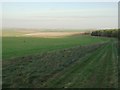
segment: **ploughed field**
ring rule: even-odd
[[[117,42],[115,39],[109,38],[92,37],[87,35],[71,35],[73,36],[69,36],[57,38],[52,38],[30,37],[3,37],[3,62],[2,60],[3,66],[3,88],[9,87],[14,88],[14,87],[27,88],[107,88],[105,87],[112,88],[117,88],[118,86],[118,73],[117,69],[118,65],[117,56]]]

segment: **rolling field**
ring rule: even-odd
[[[118,86],[118,64],[117,57],[118,59],[117,46],[117,40],[112,38],[106,38],[94,37],[87,35],[72,35],[74,36],[69,36],[58,38],[51,38],[29,37],[3,37],[3,48],[2,46],[3,52],[3,59],[2,63],[3,71],[3,88],[14,88],[18,87],[21,88],[117,88]]]
[[[68,48],[81,45],[85,45],[101,42],[107,41],[109,39],[103,38],[94,37],[81,35],[79,36],[71,36],[60,38],[47,38],[31,37],[3,37],[2,40],[3,47],[2,48],[3,59],[10,58],[12,58],[26,55],[38,53],[54,50],[65,49],[63,48]]]
[[[72,65],[64,70],[60,72],[56,75],[51,78],[47,80],[43,86],[46,87],[57,87],[74,88],[106,88],[117,88],[118,86],[118,79],[117,64],[118,62],[116,56],[117,58],[117,51],[114,45],[112,44],[108,45],[106,45],[103,47],[99,49],[91,54],[90,54],[85,57],[80,59]]]
[[[45,87],[52,88],[77,88],[116,88],[118,87],[117,82],[118,78],[117,65],[117,48],[115,43],[110,42],[108,43],[95,44],[93,45],[76,47],[63,50],[46,53],[37,55],[35,55],[24,57],[8,60],[3,61],[3,87],[8,87],[15,88],[13,87],[28,88],[28,87],[35,88],[42,88],[40,87],[47,88]]]

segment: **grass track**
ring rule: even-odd
[[[117,50],[116,43],[115,43],[112,38],[109,43],[105,43],[106,39],[102,38],[98,39],[99,38],[88,38],[89,36],[85,37],[79,37],[80,41],[78,43],[78,37],[73,37],[65,39],[60,39],[60,41],[57,39],[52,39],[50,43],[51,45],[51,50],[56,50],[52,52],[44,52],[40,49],[43,53],[32,55],[25,56],[21,57],[17,57],[10,60],[4,60],[3,63],[3,87],[27,87],[33,87],[37,88],[42,87],[62,88],[60,87],[69,88],[67,87],[74,88],[115,88],[119,87],[117,82],[118,78],[117,63],[118,63],[117,58]],[[8,45],[7,49],[5,48],[4,50],[9,50],[3,54],[8,53],[9,58],[13,55],[9,51],[10,49]],[[47,38],[45,42],[42,38],[41,41],[43,40],[42,46],[47,45],[47,44],[49,40]],[[53,42],[59,42],[57,47],[53,48],[54,44]],[[32,47],[37,44],[40,39],[37,39],[37,42],[36,41],[32,40],[35,42]],[[18,39],[18,42],[23,42],[25,40],[20,38],[20,41]],[[22,55],[22,50],[16,55]],[[18,48],[18,47],[15,47],[12,52],[15,50],[16,52]],[[49,44],[45,50],[49,51]],[[33,43],[30,41],[26,41],[31,44]],[[17,44],[14,44],[19,46],[19,43],[16,42]],[[26,51],[28,52],[29,51],[26,47]],[[76,39],[75,43],[72,42]],[[67,43],[66,40],[70,40]],[[5,42],[8,43],[8,42],[4,41],[5,45]],[[13,41],[14,43],[14,40],[12,37]],[[38,49],[38,46],[37,48],[34,50]],[[68,49],[65,47],[69,47]],[[41,42],[40,44],[37,45],[41,45]],[[23,48],[24,47],[19,47],[21,48]],[[83,39],[83,40],[80,39],[84,38]],[[93,40],[92,42],[90,41]],[[27,43],[26,46],[28,45]],[[78,48],[77,45],[79,46]],[[83,45],[81,46],[78,45]]]
[[[117,82],[118,77],[117,66],[118,61],[117,60],[117,49],[116,44],[112,41],[110,42],[105,44],[101,46],[99,44],[97,45],[93,45],[85,47],[80,47],[68,49],[62,51],[58,51],[49,53],[42,54],[42,58],[41,56],[34,56],[23,58],[19,58],[14,60],[4,61],[3,64],[3,87],[33,87],[37,88],[40,87],[47,88],[45,87],[58,88],[69,88],[67,87],[74,88],[116,88],[118,87]],[[20,81],[18,82],[16,84],[16,81]]]
[[[117,58],[116,59],[117,55],[115,52],[116,49],[114,45],[110,43],[104,47],[103,47],[97,51],[96,51],[84,58],[82,58],[81,62],[79,61],[73,65],[69,67],[63,71],[59,73],[54,77],[46,82],[45,87],[63,87],[68,88],[66,87],[83,88],[117,88],[117,78],[118,80],[117,71],[117,62],[116,64]]]

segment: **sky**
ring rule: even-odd
[[[44,29],[103,29],[114,28],[118,28],[118,3],[116,2],[6,2],[2,4],[2,24],[3,28],[27,28]]]

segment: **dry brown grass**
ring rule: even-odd
[[[84,32],[76,31],[47,31],[33,30],[28,30],[24,29],[26,30],[22,29],[20,30],[14,29],[16,30],[12,29],[14,30],[3,30],[2,32],[2,36],[5,37],[11,37],[9,36],[16,37],[34,37],[49,38],[57,38],[61,37],[70,36],[84,34]]]
[[[37,37],[50,38],[59,37],[70,36],[74,35],[83,34],[83,32],[38,32],[36,33],[30,33],[24,34],[24,36]]]

